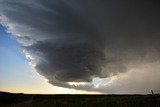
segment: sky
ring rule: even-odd
[[[143,1],[135,0],[130,1],[124,0],[86,0],[77,1],[71,0],[66,1],[64,0],[52,0],[54,1],[46,0],[29,0],[25,1],[17,0],[0,0],[0,79],[0,91],[18,92],[27,93],[48,93],[57,94],[61,93],[68,94],[82,94],[86,93],[91,94],[96,94],[100,93],[107,94],[148,94],[152,89],[157,93],[160,89],[160,65],[160,18],[159,8],[160,2],[158,1],[147,0]]]

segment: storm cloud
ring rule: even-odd
[[[22,45],[25,54],[29,57],[37,72],[45,77],[52,85],[70,88],[104,92],[102,88],[96,89],[91,82],[95,78],[106,78],[117,75],[121,73],[126,73],[138,64],[155,62],[160,61],[160,14],[159,1],[145,0],[146,1],[132,0],[111,0],[64,0],[28,0],[24,1],[20,0],[0,0],[0,16],[1,24],[6,27],[8,32],[15,36]],[[87,82],[87,85],[71,85],[67,82]]]

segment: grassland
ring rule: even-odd
[[[23,94],[16,94],[0,92],[0,107],[160,107],[160,94],[154,95],[41,95]]]

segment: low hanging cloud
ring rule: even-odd
[[[105,0],[79,0],[81,1],[67,0],[28,0],[24,1],[20,0],[0,0],[0,18],[1,24],[5,26],[10,33],[22,44],[23,49],[27,55],[29,57],[37,72],[45,77],[52,85],[69,88],[105,92],[107,86],[97,88],[91,83],[94,78],[108,78],[122,73],[127,74],[129,70],[137,66],[137,64],[150,63],[160,61],[160,23],[159,2],[150,0],[142,1],[137,0],[127,1],[111,0],[113,1]],[[89,84],[83,85],[71,85],[67,82],[86,82]]]

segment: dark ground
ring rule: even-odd
[[[20,94],[15,94],[0,92],[0,107],[160,107],[160,94],[152,95],[44,95]]]

